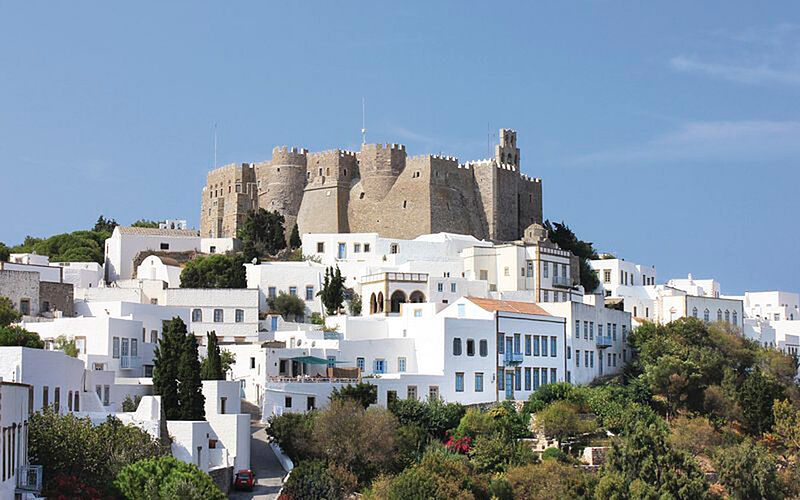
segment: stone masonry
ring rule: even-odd
[[[295,223],[302,233],[376,232],[384,237],[411,239],[422,234],[441,232],[459,233],[496,241],[511,241],[520,239],[531,224],[542,224],[542,180],[520,174],[520,151],[516,144],[516,131],[502,128],[494,159],[462,163],[454,157],[431,155],[408,157],[404,146],[396,144],[364,144],[358,152],[339,150],[312,152],[297,148],[275,147],[270,161],[227,165],[211,171],[202,193],[200,225],[202,237],[235,237],[249,210],[260,208],[279,211],[286,219],[287,237]]]

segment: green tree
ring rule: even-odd
[[[286,248],[285,227],[285,218],[277,211],[270,212],[260,207],[260,209],[249,212],[239,232],[239,236],[246,250],[247,258],[252,252],[256,256],[276,255],[279,251]]]
[[[184,335],[182,349],[178,359],[177,377],[178,383],[178,390],[180,420],[205,420],[205,398],[202,392],[202,387],[197,340],[193,334]]]
[[[563,464],[556,460],[545,460],[541,463],[519,466],[510,468],[505,477],[510,486],[512,494],[508,499],[544,500],[579,499],[592,499],[596,482],[593,474],[588,474],[580,469],[570,465]]]
[[[229,350],[225,349],[220,349],[220,359],[223,376],[223,380],[236,361],[236,355]]]
[[[774,459],[764,447],[749,440],[746,440],[740,444],[721,450],[715,455],[715,463],[719,476],[720,483],[724,485],[731,499],[736,500],[763,499],[768,500],[779,500],[783,498],[777,474],[777,467]]]
[[[74,231],[76,232],[55,235],[45,239],[26,237],[25,242],[13,248],[14,253],[35,253],[48,256],[51,262],[97,262],[102,264],[104,260],[104,241],[111,236],[111,232],[97,231]]]
[[[9,260],[10,256],[10,250],[4,243],[0,242],[0,262],[6,262]]]
[[[496,433],[478,437],[473,448],[469,452],[470,459],[477,471],[483,473],[497,473],[506,471],[510,467],[535,463],[538,459],[528,444],[521,440],[515,439],[508,439]]]
[[[140,219],[131,224],[131,227],[148,228],[155,228],[155,229],[159,228],[159,223],[155,221],[143,219]]]
[[[302,243],[301,236],[300,238],[299,228],[298,224],[294,224],[290,237],[289,244],[290,248],[294,250],[301,247]]]
[[[350,476],[348,481],[340,481],[338,477],[342,475],[333,473],[337,468],[336,464],[329,465],[320,460],[311,460],[301,462],[293,469],[287,480],[281,493],[291,500],[312,499],[338,500],[346,498],[348,494],[355,485],[355,478],[346,472],[344,476]]]
[[[389,408],[401,425],[415,424],[423,427],[432,438],[440,441],[446,439],[447,435],[458,426],[466,411],[463,405],[456,403],[445,403],[439,399],[435,399],[424,402],[413,399],[401,399],[393,402]]]
[[[278,313],[286,320],[302,318],[305,314],[305,302],[298,296],[285,293],[282,290],[278,295],[269,301],[270,308]]]
[[[122,412],[135,412],[142,398],[142,395],[134,395],[132,398],[131,395],[126,395],[122,403]]]
[[[101,232],[112,233],[114,229],[119,224],[112,218],[107,219],[102,215],[100,215],[93,229],[93,230],[97,232]]]
[[[760,369],[756,369],[746,377],[738,390],[737,399],[742,411],[743,421],[746,430],[753,435],[759,435],[770,430],[774,422],[773,407],[775,401],[784,398],[784,389],[780,384],[762,373]]]
[[[680,499],[697,499],[706,497],[708,485],[703,474],[698,465],[688,454],[674,450],[670,445],[668,439],[668,432],[662,421],[651,424],[638,420],[631,423],[623,436],[612,444],[595,494],[596,498],[645,499],[671,498]]]
[[[548,238],[562,249],[569,251],[579,259],[580,271],[580,282],[588,294],[599,288],[600,282],[588,261],[599,258],[598,257],[591,243],[585,241],[579,240],[571,229],[563,222],[552,222],[548,220],[544,222],[544,226],[548,231]]]
[[[367,383],[359,383],[355,385],[348,384],[339,388],[334,387],[329,397],[331,401],[349,399],[356,402],[365,409],[377,402],[377,386]]]
[[[71,357],[76,358],[79,354],[74,337],[69,339],[65,336],[60,334],[55,340],[53,345],[54,349],[62,351],[67,355]]]
[[[287,456],[296,464],[303,461],[319,457],[319,454],[314,442],[312,433],[317,412],[307,413],[286,413],[282,415],[273,415],[269,417],[266,432],[280,447]]]
[[[581,434],[594,431],[595,427],[594,422],[590,420],[582,420],[579,415],[578,406],[565,400],[560,400],[551,404],[536,414],[536,419],[538,424],[542,429],[546,436],[553,436],[561,447],[567,438],[573,438]]]
[[[44,343],[40,338],[38,334],[34,332],[30,332],[19,326],[11,325],[12,326],[0,327],[0,346],[17,346],[40,349],[44,349]]]
[[[772,431],[766,438],[773,448],[778,450],[786,462],[790,459],[800,457],[800,411],[793,403],[788,400],[780,401],[776,400],[773,405],[773,417],[774,423]]]
[[[345,294],[345,281],[338,266],[334,269],[333,267],[326,268],[322,289],[316,294],[322,298],[321,299],[328,315],[332,315],[337,314],[343,305]]]
[[[246,288],[246,271],[244,267],[245,261],[243,255],[230,255],[215,254],[207,256],[198,256],[186,263],[181,273],[181,288]]]
[[[180,419],[178,387],[178,367],[184,344],[187,330],[184,322],[180,317],[176,317],[171,320],[165,321],[163,325],[163,334],[154,351],[153,386],[154,395],[161,395],[161,403],[167,420],[176,420]]]
[[[351,316],[360,316],[362,311],[362,300],[360,295],[356,293],[353,293],[351,298],[349,302],[349,312]]]
[[[221,354],[215,330],[207,333],[207,357],[203,360],[201,368],[201,378],[204,380],[225,380],[225,372],[223,372]]]
[[[129,500],[153,499],[166,500],[226,500],[226,496],[216,485],[209,475],[205,473],[195,466],[167,456],[163,457],[144,459],[123,468],[116,477],[114,484],[125,498]]]
[[[20,321],[22,317],[21,313],[15,309],[12,301],[8,297],[0,296],[0,328],[5,327],[13,323]]]

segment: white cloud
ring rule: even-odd
[[[684,56],[677,56],[670,59],[670,65],[675,69],[682,72],[690,72],[701,73],[706,75],[740,83],[753,84],[776,83],[794,85],[800,84],[800,70],[786,69],[776,69],[763,64],[750,66],[744,65],[734,65],[704,62],[696,59]]]
[[[706,161],[732,163],[744,161],[766,161],[780,159],[800,159],[800,121],[783,121],[749,120],[736,121],[689,122],[672,131],[655,137],[643,143],[580,156],[567,163],[583,166],[626,166],[630,165],[645,166],[665,163]]]

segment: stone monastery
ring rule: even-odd
[[[275,147],[270,161],[226,165],[210,172],[202,193],[200,235],[207,238],[235,237],[248,212],[255,209],[278,210],[286,219],[287,235],[296,223],[301,233],[376,233],[384,237],[412,239],[420,235],[442,232],[473,235],[478,238],[499,241],[519,240],[530,225],[542,223],[542,180],[520,174],[520,154],[515,130],[501,129],[494,159],[462,163],[455,157],[431,155],[408,157],[403,144],[364,144],[357,153],[338,149],[321,152],[309,152],[304,149]]]

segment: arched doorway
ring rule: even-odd
[[[378,296],[377,297],[377,312],[379,313],[383,313],[384,311],[384,297],[382,292],[379,292]]]
[[[377,311],[377,304],[376,295],[372,292],[370,299],[370,314],[375,314]]]
[[[397,290],[392,293],[390,301],[390,313],[400,313],[401,304],[406,303],[407,299],[405,293],[401,290]]]
[[[424,294],[420,291],[415,291],[410,294],[409,302],[414,303],[424,303],[426,300]]]

